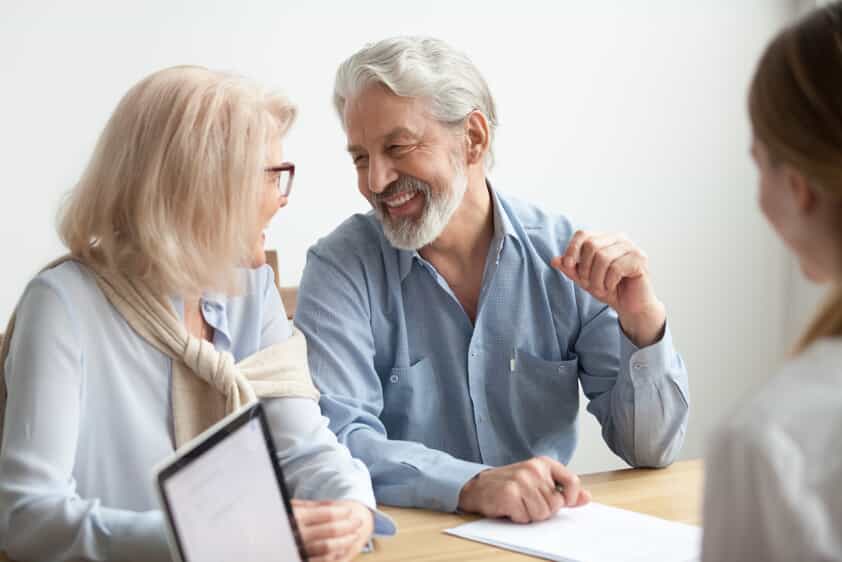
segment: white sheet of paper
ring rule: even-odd
[[[549,560],[564,562],[634,562],[638,561],[681,562],[697,561],[700,555],[701,531],[699,527],[665,520],[596,503],[591,503],[584,507],[560,510],[554,517],[542,522],[521,525],[504,519],[484,519],[445,530],[449,534]]]

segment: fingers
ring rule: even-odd
[[[558,462],[551,459],[550,467],[552,479],[563,487],[563,493],[566,506],[575,506],[580,500],[580,494],[582,491],[581,481],[577,475]]]
[[[553,470],[559,467],[564,469],[564,465],[554,459],[542,456],[529,460],[526,464],[531,466],[535,472],[535,481],[530,489],[535,496],[540,497],[540,503],[536,497],[526,496],[526,505],[532,521],[539,521],[547,519],[556,513],[567,504],[565,496],[559,492],[556,486],[557,482],[553,477]]]
[[[305,551],[310,562],[320,561],[332,561],[348,559],[352,555],[356,553],[353,547],[359,538],[354,534],[338,537],[311,542],[304,542]]]
[[[604,284],[608,293],[614,293],[622,280],[625,278],[631,278],[638,277],[644,273],[646,269],[646,256],[640,250],[632,249],[614,260],[608,267],[605,275]]]
[[[595,259],[607,248],[623,242],[615,235],[592,235],[587,238],[581,243],[579,257],[576,267],[579,277],[582,281],[585,288],[589,289],[597,287],[591,278],[591,274]]]
[[[349,536],[354,537],[356,532],[360,527],[362,523],[357,519],[353,518],[349,518],[339,521],[334,521],[313,525],[300,525],[299,530],[303,541],[306,543],[322,541],[330,541],[337,538],[341,538]]]
[[[505,496],[510,499],[510,507],[504,515],[508,516],[511,520],[520,523],[525,523],[544,520],[549,518],[565,505],[565,497],[557,492],[551,473],[550,465],[553,463],[561,465],[555,461],[546,457],[539,457],[511,466],[514,470],[511,480],[507,483]]]
[[[573,235],[563,255],[552,260],[551,265],[559,269],[576,283],[588,289],[588,282],[594,258],[600,249],[618,243],[618,235],[595,233],[579,230]]]
[[[622,234],[613,234],[591,233],[581,230],[576,232],[569,243],[564,255],[552,259],[551,265],[559,270],[580,286],[598,297],[610,297],[615,294],[617,288],[624,278],[638,277],[646,273],[648,256]]]
[[[592,499],[591,493],[587,490],[583,489],[579,495],[579,499],[576,504],[570,507],[580,507],[585,505],[589,503]]]
[[[313,500],[295,499],[291,499],[290,503],[294,509],[298,507],[302,507],[302,508],[319,506],[324,505],[330,505],[334,503],[330,501],[324,500]]]
[[[353,517],[351,507],[333,502],[320,502],[305,500],[293,500],[292,504],[302,542],[308,557],[312,560],[344,560],[349,554],[353,555],[356,551],[354,547],[360,539],[358,532],[363,525],[363,521],[357,517]]]
[[[580,253],[583,244],[587,238],[594,234],[584,231],[578,230],[571,239],[564,254],[561,258],[562,266],[566,268],[571,268],[580,262]]]
[[[526,514],[526,522],[545,520],[555,513],[552,509],[550,500],[552,493],[544,494],[553,487],[543,478],[539,476],[539,480],[531,476],[522,476],[522,480],[520,493]]]
[[[556,460],[546,457],[538,457],[519,463],[483,471],[465,485],[460,493],[460,509],[480,513],[488,517],[507,517],[516,523],[526,523],[548,519],[564,506],[583,505],[590,500],[590,496],[583,492],[579,478]],[[563,493],[556,490],[556,484],[563,486]]]
[[[629,250],[628,245],[619,241],[615,243],[604,247],[594,254],[590,261],[591,264],[590,269],[581,269],[584,286],[599,294],[603,294],[609,292],[605,283],[605,278],[610,266],[619,258],[627,254]]]
[[[561,508],[565,507],[566,503],[564,495],[557,490],[555,483],[549,484],[542,488],[542,493],[549,507],[550,512],[548,517],[553,515],[558,512]]]
[[[293,500],[293,509],[297,523],[303,527],[320,525],[344,521],[350,519],[351,510],[347,506],[335,505],[330,502],[321,503],[298,500]]]
[[[528,523],[532,521],[526,504],[523,497],[523,491],[520,484],[513,479],[502,485],[494,505],[493,510],[489,515],[496,517],[506,517],[517,523]]]
[[[585,264],[589,266],[589,261],[597,250],[602,247],[613,244],[623,237],[622,235],[593,232],[579,230],[574,234],[569,243],[561,260],[563,266],[568,268],[577,265]]]

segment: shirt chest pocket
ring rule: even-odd
[[[513,357],[510,360],[509,369],[513,376],[527,376],[546,377],[562,379],[572,379],[574,382],[578,380],[578,359],[574,359],[559,361],[544,360],[528,352],[521,350],[516,350]]]
[[[522,350],[517,350],[507,366],[509,373],[509,399],[511,407],[526,417],[550,415],[556,424],[563,421],[574,422],[578,412],[579,396],[578,369],[578,358],[560,361],[546,360]]]
[[[429,358],[424,358],[407,367],[393,367],[385,378],[381,380],[383,391],[383,406],[381,420],[386,428],[390,439],[417,441],[432,447],[441,447],[441,436],[434,424],[430,423],[431,417],[436,415],[443,398],[441,385]]]

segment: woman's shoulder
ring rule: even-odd
[[[57,285],[70,288],[86,288],[95,287],[95,279],[92,272],[88,267],[77,261],[72,259],[67,259],[50,268],[44,270],[34,277],[33,281],[43,282],[52,285]]]
[[[92,274],[87,268],[77,262],[68,260],[56,264],[42,271],[30,280],[25,289],[16,308],[16,318],[13,338],[22,342],[48,340],[54,344],[61,341],[74,347],[78,342],[86,321],[97,307],[96,299],[103,299]]]
[[[800,354],[788,360],[776,374],[749,395],[738,407],[737,411],[721,424],[714,439],[720,446],[765,451],[789,444],[806,456],[822,455],[835,439],[842,439],[842,382],[842,338],[829,338],[818,341]],[[833,426],[841,429],[835,431],[840,435],[831,435]]]
[[[818,340],[801,353],[787,360],[778,372],[769,379],[757,392],[747,413],[754,414],[768,421],[778,421],[783,424],[799,425],[799,416],[818,409],[827,413],[826,407],[830,406],[842,414],[842,394],[838,390],[842,384],[842,338],[837,337]]]
[[[100,295],[93,273],[84,265],[74,260],[66,260],[37,274],[27,285],[22,299],[21,306],[31,305],[33,300],[38,301],[48,294],[59,299],[67,307],[76,308],[85,302]]]

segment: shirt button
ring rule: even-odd
[[[647,364],[639,362],[635,362],[633,365],[633,367],[635,370],[639,370],[645,368]]]
[[[399,380],[399,379],[398,375],[394,375],[393,373],[390,378],[390,382],[393,383],[393,384],[398,382]]]

